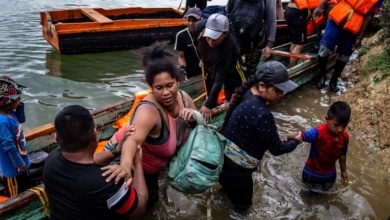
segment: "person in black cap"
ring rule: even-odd
[[[195,33],[195,26],[196,22],[202,19],[202,12],[199,8],[193,7],[195,8],[189,8],[184,17],[187,21],[187,28],[184,29],[177,33],[174,48],[177,51],[178,61],[180,68],[181,77],[183,77],[185,81],[190,77],[195,76],[201,74],[200,62],[200,58],[196,48],[197,35]]]
[[[21,124],[25,122],[24,104],[21,100],[21,95],[25,86],[18,84],[12,79],[6,76],[0,76],[0,170],[4,178],[5,188],[5,195],[9,197],[13,197],[29,188],[29,181],[28,181],[30,162],[29,158],[27,154],[26,142]]]
[[[276,103],[280,101],[284,94],[299,87],[289,79],[288,73],[284,65],[277,61],[268,61],[260,67],[254,75],[239,88],[230,104],[229,110],[227,111],[221,132],[227,139],[225,150],[223,169],[219,179],[219,182],[236,210],[241,211],[246,211],[252,205],[253,185],[252,174],[256,169],[260,162],[266,150],[276,156],[291,152],[295,149],[300,142],[299,136],[283,142],[279,136],[272,113],[268,109],[265,103]]]

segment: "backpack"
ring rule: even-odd
[[[230,14],[229,18],[235,34],[239,44],[241,48],[247,46],[255,40],[259,39],[259,37],[263,35],[264,23],[263,19],[265,11],[265,5],[263,0],[236,0]]]
[[[224,154],[225,138],[217,132],[217,128],[212,125],[206,124],[200,112],[194,111],[197,119],[197,126],[191,130],[188,138],[175,155],[170,162],[168,173],[168,182],[176,189],[181,192],[194,194],[195,193],[201,193],[216,183],[222,170]]]

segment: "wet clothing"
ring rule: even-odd
[[[136,191],[133,187],[125,188],[125,183],[123,179],[116,185],[114,181],[106,182],[106,178],[102,176],[103,171],[100,165],[94,164],[82,164],[73,162],[66,159],[62,154],[60,149],[56,149],[47,157],[44,168],[43,179],[48,197],[50,206],[50,219],[120,219],[122,216],[131,214],[136,208],[138,204],[138,199]]]
[[[264,154],[267,150],[272,154],[276,156],[291,152],[296,148],[299,143],[297,139],[291,139],[285,142],[281,142],[275,123],[273,115],[268,109],[264,100],[259,97],[254,95],[249,89],[245,94],[241,103],[233,111],[226,126],[222,129],[221,134],[234,143],[249,155],[260,160],[262,159]],[[252,172],[257,169],[247,169],[235,163],[225,156],[223,170],[219,182],[223,187],[228,197],[235,207],[239,209],[248,208],[252,205],[252,197],[253,191],[252,184]]]
[[[204,105],[208,108],[211,109],[217,106],[217,101],[219,93],[224,85],[225,97],[229,101],[236,88],[240,86],[244,80],[242,78],[236,67],[237,67],[239,58],[239,50],[235,38],[234,34],[229,30],[226,37],[222,43],[216,47],[212,48],[208,45],[205,37],[201,37],[199,40],[198,51],[204,65],[204,69],[206,73],[206,88],[208,97]]]
[[[139,103],[137,107],[134,111],[135,112],[139,106],[143,104],[147,104],[152,105],[156,107],[159,113],[161,120],[162,125],[160,134],[158,138],[153,138],[148,136],[142,145],[142,153],[143,155],[142,164],[144,172],[145,180],[148,190],[148,194],[149,196],[147,205],[150,209],[159,199],[158,189],[159,189],[158,183],[158,179],[160,172],[160,170],[167,166],[168,163],[176,151],[177,147],[177,122],[179,119],[179,117],[173,119],[168,113],[168,125],[165,120],[164,116],[160,109],[153,103],[149,101],[144,100]],[[114,134],[116,139],[117,140],[121,140],[124,135],[126,127],[130,127],[128,122],[127,124]],[[187,106],[185,100],[183,93],[179,90],[183,102],[183,106]],[[187,139],[188,135],[188,129],[185,130],[183,138],[183,142]]]
[[[323,175],[331,174],[336,172],[336,167],[335,163],[341,156],[345,156],[347,152],[348,148],[349,137],[346,131],[343,132],[337,137],[338,141],[332,136],[328,130],[327,124],[325,123],[316,127],[302,132],[302,141],[311,143],[310,154],[304,166],[309,170],[318,174],[325,174]]]
[[[183,51],[186,64],[187,77],[191,77],[193,76],[200,75],[201,73],[201,69],[199,63],[200,63],[200,59],[198,56],[195,45],[196,43],[197,38],[195,35],[191,35],[191,34],[188,28],[187,28],[177,33],[174,48],[177,51]]]
[[[347,154],[349,138],[348,133],[345,131],[340,134],[337,139],[331,135],[329,131],[326,123],[323,124],[305,131],[302,131],[302,141],[311,143],[310,153],[305,165],[303,173],[303,181],[308,184],[320,184],[318,185],[335,182],[336,177],[336,162],[341,156],[345,156]]]

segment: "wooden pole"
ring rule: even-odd
[[[274,55],[287,57],[306,60],[310,60],[314,57],[310,56],[307,56],[307,55],[291,53],[283,51],[276,50],[272,50],[271,53]]]

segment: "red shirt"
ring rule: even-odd
[[[346,155],[348,148],[349,136],[346,131],[343,132],[336,138],[330,134],[326,122],[316,127],[302,132],[302,140],[311,143],[310,153],[305,165],[307,169],[315,173],[322,174],[330,174],[336,172],[336,167],[335,163],[340,157]]]

